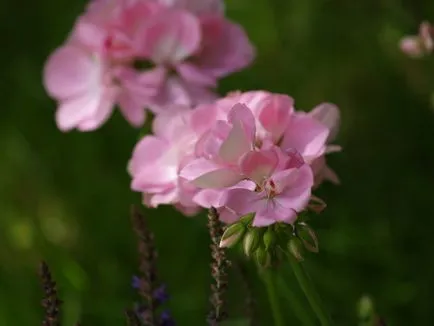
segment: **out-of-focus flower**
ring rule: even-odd
[[[102,125],[110,116],[114,108],[117,104],[125,118],[135,127],[142,125],[145,119],[145,108],[159,112],[174,104],[194,105],[215,100],[214,90],[219,79],[250,64],[254,56],[254,50],[242,28],[224,17],[221,2],[213,0],[202,1],[192,0],[119,0],[115,1],[95,0],[78,19],[67,41],[48,58],[44,71],[44,84],[48,94],[58,102],[56,121],[59,128],[64,131],[76,128],[82,131],[94,130]]]
[[[400,47],[402,51],[410,57],[419,58],[431,53],[434,48],[434,39],[433,41],[434,31],[433,26],[427,22],[421,22],[418,35],[407,36],[401,39],[400,43]]]

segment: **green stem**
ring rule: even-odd
[[[282,289],[281,293],[285,293],[284,294],[283,298],[289,301],[291,307],[295,315],[304,326],[315,326],[316,322],[314,317],[310,309],[307,310],[297,295],[294,290],[290,288],[284,278],[279,274],[277,277],[277,282],[278,286]]]
[[[285,322],[281,311],[274,281],[274,276],[271,270],[269,269],[264,269],[262,272],[263,279],[266,286],[267,291],[269,300],[271,307],[275,326],[285,326]]]
[[[333,323],[328,313],[323,304],[321,299],[316,290],[307,272],[301,262],[299,262],[290,254],[288,254],[289,259],[294,273],[298,281],[312,308],[320,321],[322,326],[332,326]]]

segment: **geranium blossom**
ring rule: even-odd
[[[145,119],[145,109],[149,108],[155,112],[160,112],[173,104],[194,105],[211,101],[215,99],[214,89],[219,79],[248,65],[253,60],[254,52],[242,27],[225,19],[220,1],[170,0],[94,0],[77,20],[67,41],[50,56],[44,70],[44,84],[50,96],[57,100],[58,106],[56,121],[60,129],[66,131],[76,128],[83,131],[94,130],[103,124],[110,116],[115,105],[119,105],[121,112],[132,125],[137,127],[142,125]]]
[[[339,121],[339,112],[336,106],[328,103],[321,104],[309,113],[295,111],[293,99],[288,96],[260,91],[243,93],[233,93],[211,104],[199,106],[193,110],[184,109],[181,114],[161,114],[154,122],[154,136],[147,136],[138,143],[130,163],[130,172],[133,177],[132,189],[144,193],[145,204],[154,207],[161,203],[173,204],[179,208],[215,207],[219,210],[221,219],[227,223],[232,223],[244,215],[251,213],[255,214],[254,225],[263,226],[278,222],[295,223],[298,214],[309,207],[309,202],[314,201],[314,210],[320,210],[325,204],[318,198],[312,195],[312,189],[326,179],[336,180],[331,175],[325,161],[326,153],[341,149],[329,143],[335,138]]]

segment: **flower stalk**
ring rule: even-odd
[[[49,268],[46,262],[42,261],[39,268],[39,273],[42,283],[44,290],[44,297],[42,301],[42,305],[45,310],[45,315],[44,319],[42,323],[43,326],[60,326],[59,313],[60,315],[60,308],[62,301],[58,297],[56,283],[53,279]]]
[[[275,278],[274,274],[271,268],[263,269],[262,273],[262,277],[266,286],[268,297],[272,311],[274,323],[275,326],[285,326],[285,322],[279,302],[279,300],[276,289]]]
[[[333,323],[328,313],[323,304],[321,299],[316,290],[307,272],[301,262],[296,259],[292,254],[288,254],[292,269],[297,279],[299,284],[310,304],[312,308],[320,322],[322,326],[332,326]]]
[[[209,326],[216,326],[225,319],[227,315],[224,309],[224,297],[227,287],[227,270],[230,264],[226,256],[225,249],[220,247],[220,244],[223,233],[222,227],[217,210],[213,207],[209,209],[208,218],[208,224],[211,240],[211,244],[210,246],[212,255],[211,272],[214,281],[211,287],[211,293],[210,302],[212,307],[207,320]]]

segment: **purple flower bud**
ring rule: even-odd
[[[167,291],[166,285],[161,285],[161,286],[154,290],[153,295],[154,299],[159,303],[157,304],[162,304],[170,299],[169,295]]]
[[[132,278],[131,286],[135,289],[139,289],[140,288],[141,280],[138,276],[134,275]]]
[[[167,310],[166,310],[162,312],[160,316],[160,326],[174,326],[176,325],[173,319],[170,314]]]

